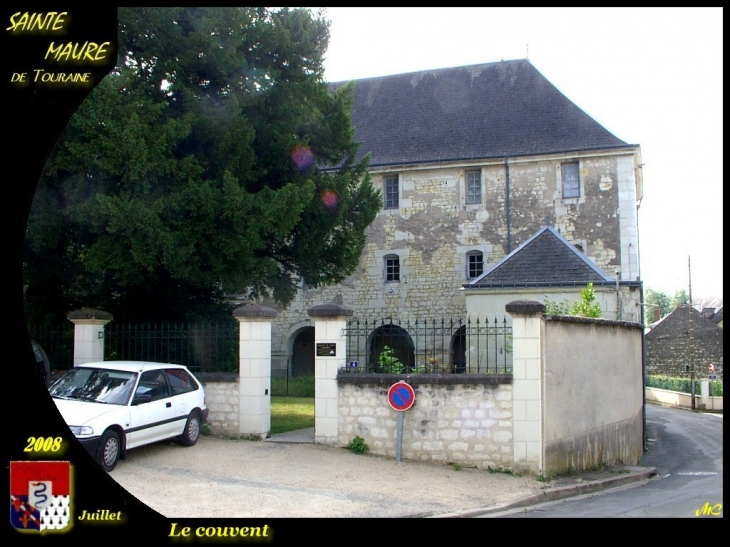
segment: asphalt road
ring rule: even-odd
[[[638,489],[629,491],[615,490],[593,498],[573,498],[563,503],[534,506],[522,511],[501,515],[510,518],[713,518],[723,517],[723,415],[694,412],[687,410],[647,405],[648,450],[642,459],[642,464],[656,468],[656,477]]]

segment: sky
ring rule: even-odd
[[[507,60],[528,58],[535,68],[573,102],[622,141],[641,146],[645,193],[638,212],[641,275],[645,288],[664,292],[671,296],[679,289],[691,290],[693,299],[723,296],[722,178],[723,174],[723,8],[325,8],[324,15],[330,22],[331,39],[324,64],[326,80],[331,82]]]

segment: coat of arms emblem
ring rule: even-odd
[[[41,532],[47,530],[59,531],[69,526],[71,522],[70,493],[70,463],[66,461],[10,461],[10,522],[16,529]]]

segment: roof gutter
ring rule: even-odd
[[[496,156],[473,156],[453,158],[442,158],[392,162],[382,163],[369,163],[369,169],[378,168],[383,168],[424,166],[442,163],[463,162],[474,162],[491,161],[503,159],[504,155]],[[577,149],[559,150],[534,154],[526,153],[518,157],[532,158],[535,157],[545,157],[567,155],[579,153],[596,152],[612,150],[631,149],[635,149],[641,147],[638,145],[624,144],[622,145],[602,146],[598,147]],[[337,169],[335,167],[330,169]]]
[[[572,282],[526,282],[504,283],[462,284],[463,289],[488,289],[511,288],[532,288],[555,287],[585,287],[589,281],[576,281]],[[642,281],[619,281],[617,286],[628,287],[642,287]],[[616,281],[611,280],[609,281],[590,281],[594,287],[600,286],[613,287],[617,285]]]

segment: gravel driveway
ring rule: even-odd
[[[462,510],[501,505],[551,487],[547,484],[530,478],[467,468],[456,470],[451,466],[402,461],[378,456],[358,455],[344,449],[320,445],[234,440],[204,436],[194,447],[185,448],[172,443],[160,443],[131,450],[110,474],[126,491],[167,518],[216,518],[221,516],[221,495],[226,496],[226,518],[329,517],[411,517],[437,515]]]

